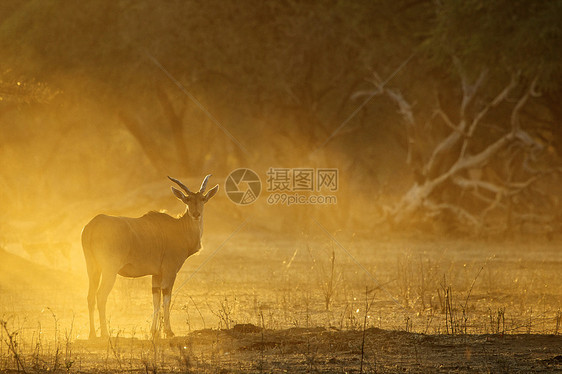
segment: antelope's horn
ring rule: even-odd
[[[176,179],[169,176],[168,177],[171,181],[175,183],[187,193],[193,195],[191,194],[195,194],[189,190],[183,183]]]
[[[200,188],[200,192],[203,193],[205,191],[208,181],[211,176],[211,174],[208,174],[203,181]]]

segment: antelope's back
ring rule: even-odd
[[[159,271],[158,266],[162,260],[164,244],[163,234],[159,226],[145,216],[138,218],[107,216],[102,214],[95,217],[85,226],[82,235],[83,250],[87,261],[91,259],[105,269],[113,269],[116,273],[126,266],[134,269],[134,276],[139,276],[157,273]]]

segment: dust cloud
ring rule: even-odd
[[[561,13],[557,4],[521,10],[520,6],[458,7],[421,1],[404,7],[396,2],[306,3],[190,1],[167,4],[102,1],[92,5],[15,1],[0,5],[0,313],[0,371],[138,372],[383,372],[560,371],[562,282],[560,150],[560,58],[548,45],[560,45],[558,32],[535,32],[541,27],[561,28],[547,15]],[[174,284],[171,316],[175,339],[151,335],[152,308],[151,279],[119,277],[108,298],[109,338],[88,340],[87,274],[80,238],[83,227],[97,214],[137,217],[154,210],[176,217],[186,208],[171,192],[170,175],[196,191],[206,174],[221,190],[205,207],[202,251],[186,260]],[[534,52],[525,57],[490,47],[488,40],[520,46]],[[258,179],[239,179],[233,171],[248,168]],[[462,32],[465,19],[476,19],[471,36]],[[528,30],[506,41],[505,30]],[[490,17],[473,16],[485,10]]]

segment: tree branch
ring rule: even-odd
[[[479,188],[484,189],[493,193],[498,194],[505,194],[507,191],[505,187],[502,187],[490,182],[478,180],[471,180],[461,177],[455,177],[451,179],[455,184],[464,189],[473,189],[478,190]]]
[[[435,212],[439,212],[445,210],[450,211],[458,217],[462,217],[466,221],[472,225],[477,228],[481,226],[481,221],[473,215],[463,208],[459,207],[459,206],[446,203],[437,204],[426,201],[424,204],[429,210],[433,210]]]
[[[183,114],[187,106],[186,104],[183,104],[179,111],[175,109],[173,103],[168,94],[163,89],[158,89],[156,92],[158,100],[163,110],[165,116],[168,120],[173,136],[173,140],[178,160],[181,165],[187,165],[191,168],[189,156],[185,142],[184,137],[183,118]]]
[[[535,91],[538,78],[539,77],[535,77],[529,86],[525,93],[517,102],[512,112],[511,117],[511,122],[512,128],[514,132],[520,130],[520,124],[519,113],[523,107],[527,102],[530,96],[532,96]]]
[[[124,111],[119,111],[118,116],[132,136],[136,139],[148,159],[158,173],[165,175],[166,173],[166,165],[164,160],[160,156],[161,152],[157,144],[152,138],[143,128],[139,120],[131,115],[126,114]]]
[[[517,80],[514,75],[509,84],[490,102],[481,110],[477,113],[472,122],[467,133],[469,137],[472,136],[476,128],[480,122],[488,113],[490,109],[496,107],[502,102],[507,99],[508,96],[513,90],[517,85]]]
[[[461,81],[463,96],[461,103],[460,110],[460,117],[461,119],[466,117],[466,112],[468,107],[472,102],[478,90],[485,80],[488,73],[488,69],[483,69],[480,73],[478,77],[473,84],[469,83],[468,75],[465,70],[462,66],[460,59],[455,56],[453,58],[453,62],[459,74]]]
[[[454,124],[446,113],[440,108],[435,110],[434,111],[430,119],[430,121],[434,119],[434,118],[438,116],[439,117],[443,120],[446,125],[454,131],[462,132],[459,126]]]

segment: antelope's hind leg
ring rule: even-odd
[[[100,281],[101,273],[100,269],[92,265],[88,264],[87,271],[88,269],[89,285],[88,296],[87,296],[89,316],[90,329],[89,338],[94,339],[96,335],[94,320],[96,301],[96,293],[98,289]]]
[[[153,320],[151,328],[151,333],[154,338],[159,331],[158,327],[161,298],[161,276],[152,276],[152,284],[153,306]]]
[[[117,273],[115,272],[107,273],[102,271],[102,277],[100,286],[97,292],[97,301],[99,313],[100,323],[101,337],[109,337],[107,326],[106,313],[106,305],[108,296],[115,282]]]

